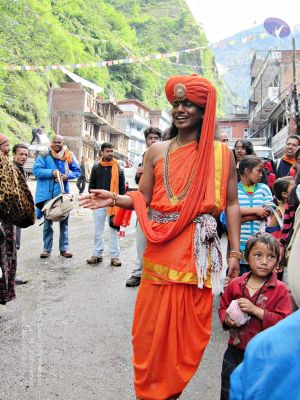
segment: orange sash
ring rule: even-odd
[[[195,224],[191,222],[182,228],[178,235],[170,240],[157,241],[156,236],[162,237],[167,236],[179,219],[175,222],[159,223],[148,220],[144,198],[141,192],[132,192],[130,194],[134,201],[134,207],[142,228],[148,239],[143,261],[143,279],[155,283],[161,283],[165,281],[192,284],[197,284],[197,277],[194,253],[194,242]],[[194,216],[205,213],[217,216],[225,208],[227,183],[229,170],[229,153],[228,146],[216,141],[214,145],[214,153],[207,167],[207,172],[209,183],[203,202],[197,201],[193,211]],[[192,172],[197,152],[197,143],[193,142],[171,153],[170,170],[175,172],[170,175],[170,183],[174,193],[180,192],[185,186]],[[161,159],[154,168],[155,182],[151,205],[152,209],[163,212],[181,212],[188,198],[180,202],[176,205],[172,205],[167,197],[163,181],[163,160]],[[208,275],[204,285],[210,287],[210,279]],[[197,185],[201,186],[201,181],[197,181]]]
[[[287,157],[286,155],[283,155],[282,160],[291,165],[293,165],[295,162],[295,158],[292,159]]]
[[[193,219],[197,214],[198,205],[203,202],[206,195],[209,179],[208,169],[213,158],[213,149],[215,125],[216,99],[216,89],[206,80],[202,78],[199,82],[200,86],[198,92],[199,96],[205,97],[205,110],[199,143],[196,151],[194,160],[195,176],[187,197],[183,203],[181,212],[177,221],[166,231],[165,229],[161,232],[151,230],[150,224],[145,224],[146,220],[146,214],[141,210],[145,208],[145,202],[142,206],[143,201],[142,195],[131,195],[133,199],[135,211],[139,214],[143,213],[145,217],[141,222],[142,228],[148,238],[153,242],[162,242],[167,241],[178,235]],[[172,175],[176,171],[170,168]],[[181,165],[178,172],[182,172]],[[137,196],[137,201],[134,200]]]
[[[111,174],[110,191],[118,194],[119,192],[119,171],[118,162],[116,159],[112,159],[112,161],[104,161],[102,157],[99,162],[99,164],[103,167],[112,167]],[[117,210],[117,207],[108,207],[107,215],[115,215]]]
[[[65,146],[63,146],[61,151],[60,152],[56,152],[53,148],[52,144],[50,147],[50,149],[52,154],[55,159],[58,159],[62,161],[67,161],[69,165],[70,164],[72,163],[72,155],[69,149]]]

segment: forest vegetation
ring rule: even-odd
[[[42,124],[50,131],[48,95],[50,86],[55,87],[69,78],[60,70],[32,71],[7,71],[6,65],[35,65],[44,66],[56,64],[64,65],[143,56],[160,53],[170,52],[202,46],[201,50],[170,59],[152,60],[146,63],[125,64],[101,68],[76,68],[71,71],[104,88],[103,96],[106,100],[112,97],[118,100],[125,98],[136,98],[156,109],[163,109],[167,106],[164,94],[164,85],[167,77],[176,74],[198,73],[213,81],[219,93],[218,113],[222,114],[221,99],[221,85],[215,72],[215,64],[213,55],[204,32],[195,21],[184,0],[19,0],[0,0],[0,131],[10,136],[12,143],[30,140],[32,128]]]

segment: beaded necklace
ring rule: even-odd
[[[194,175],[194,170],[192,173],[184,189],[177,195],[174,194],[171,187],[169,177],[170,161],[170,157],[175,144],[177,140],[175,139],[178,137],[174,137],[176,138],[173,138],[167,150],[166,155],[164,159],[163,170],[163,177],[164,185],[166,190],[167,196],[171,204],[174,205],[178,204],[178,202],[184,199],[187,195],[189,189],[192,183]]]
[[[253,304],[256,305],[257,302],[263,290],[269,281],[272,275],[273,274],[270,274],[267,279],[261,287],[257,289],[258,294],[256,296],[255,300]],[[245,290],[246,286],[252,287],[249,285],[248,284],[249,278],[250,280],[251,272],[247,278],[246,284],[243,289],[243,292],[242,297],[245,297]],[[250,293],[249,291],[250,297],[253,297]],[[255,289],[257,288],[252,288],[253,290],[257,290]],[[257,292],[254,292],[253,295],[256,293],[257,293]]]

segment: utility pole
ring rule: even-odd
[[[295,115],[296,131],[297,135],[299,135],[300,137],[300,120],[299,111],[298,96],[297,92],[296,75],[296,51],[295,38],[293,35],[292,39],[293,53],[293,87],[292,94],[294,99],[295,111]]]

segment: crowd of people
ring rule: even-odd
[[[95,266],[103,261],[105,220],[108,221],[110,234],[108,248],[112,267],[121,267],[121,258],[118,231],[114,218],[119,209],[135,210],[137,216],[136,235],[137,264],[125,286],[139,286],[135,307],[132,331],[133,347],[134,384],[137,399],[170,400],[179,398],[184,389],[195,373],[210,339],[213,307],[213,295],[220,295],[219,317],[222,327],[229,332],[228,346],[224,355],[220,383],[221,399],[281,399],[287,386],[279,384],[280,389],[270,397],[266,392],[263,381],[272,381],[271,373],[263,369],[264,363],[269,363],[268,354],[256,355],[260,347],[266,349],[269,339],[273,347],[272,332],[282,336],[281,330],[290,326],[299,328],[299,284],[291,295],[290,275],[287,266],[297,239],[300,222],[300,137],[293,135],[288,136],[284,156],[275,162],[257,157],[250,140],[242,139],[236,142],[232,152],[228,146],[228,139],[215,133],[216,90],[208,80],[196,75],[171,77],[166,84],[166,97],[172,107],[172,127],[163,134],[159,129],[150,127],[144,132],[147,149],[137,164],[135,178],[139,190],[126,192],[124,172],[114,157],[113,145],[107,142],[101,145],[100,158],[89,173],[85,156],[79,166],[74,155],[64,144],[63,137],[55,135],[47,153],[37,156],[33,169],[36,180],[35,204],[38,218],[44,217],[42,258],[50,258],[53,239],[53,222],[45,218],[43,211],[46,204],[60,193],[62,179],[64,192],[69,194],[69,179],[77,179],[81,206],[93,210],[94,222],[94,245],[91,257],[86,260],[88,264]],[[16,257],[16,227],[5,221],[0,221],[6,237],[0,246],[1,276],[0,283],[0,304],[15,299]],[[60,222],[59,252],[62,257],[69,258],[68,216]],[[15,166],[21,170],[28,156],[27,146],[19,144],[13,148]],[[291,358],[288,342],[278,357],[282,370],[298,368],[288,362]],[[291,398],[297,398],[299,371],[288,372]],[[7,157],[9,153],[8,137],[0,134],[0,149]],[[227,241],[227,264],[223,265],[220,238]],[[257,365],[261,374],[259,384],[253,375]],[[299,341],[293,344],[293,354],[299,354]],[[273,365],[270,371],[278,365],[271,354]],[[289,332],[290,340],[295,341],[293,334]],[[88,194],[83,193],[88,182]],[[223,270],[227,269],[225,282]]]

